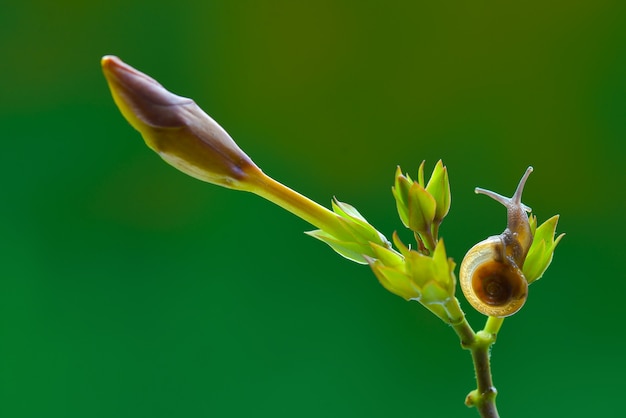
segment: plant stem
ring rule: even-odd
[[[425,233],[420,235],[423,241],[425,247],[431,255],[432,255],[435,249],[437,243],[436,242],[435,238],[430,230]]]
[[[489,316],[487,320],[483,331],[487,333],[492,335],[492,340],[493,338],[492,344],[495,343],[496,338],[502,324],[505,318],[499,317],[493,317]]]
[[[255,173],[250,191],[264,198],[290,212],[311,224],[321,229],[331,233],[342,230],[339,218],[335,213],[268,176],[261,172]]]
[[[482,338],[477,334],[477,344],[471,349],[471,353],[476,375],[477,389],[471,392],[466,399],[466,405],[470,406],[475,406],[483,418],[500,418],[496,406],[495,399],[497,394],[497,390],[493,385],[490,368],[489,351],[490,343],[486,344],[478,341]]]
[[[463,315],[462,321],[456,324],[452,324],[453,329],[459,337],[462,348],[467,349],[474,343],[476,336],[474,331],[464,316]]]
[[[452,325],[454,330],[459,337],[463,348],[470,351],[474,366],[476,376],[477,388],[469,393],[465,400],[466,405],[470,407],[475,406],[482,418],[499,418],[495,400],[497,391],[493,384],[490,365],[490,348],[495,342],[497,334],[503,322],[503,318],[489,317],[484,329],[475,333],[465,318],[457,324]]]

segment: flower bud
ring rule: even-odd
[[[455,264],[446,254],[443,240],[439,240],[431,257],[410,249],[400,241],[398,235],[394,233],[394,243],[400,252],[371,243],[374,253],[373,257],[365,256],[366,260],[381,284],[389,291],[408,300],[415,300],[419,302],[444,321],[451,323],[457,321],[462,315],[456,307],[458,303],[454,296],[456,284],[456,277],[454,273]]]
[[[154,79],[126,64],[115,56],[104,56],[102,60],[102,67],[113,97],[121,112],[131,125],[141,133],[147,145],[156,152],[168,163],[187,174],[198,179],[225,187],[244,190],[250,189],[248,183],[250,175],[257,175],[260,170],[223,129],[192,100],[171,93]]]
[[[435,223],[439,224],[447,214],[450,208],[451,200],[451,196],[447,168],[443,165],[442,160],[439,160],[436,165],[430,178],[425,188],[428,193],[433,197],[436,202],[436,210],[434,220]]]
[[[430,234],[432,223],[435,217],[436,209],[436,201],[419,182],[415,182],[407,175],[402,175],[400,167],[397,167],[396,174],[395,184],[392,188],[392,192],[395,198],[398,212],[401,220],[406,227],[421,235]]]
[[[522,268],[523,273],[526,279],[529,284],[541,278],[549,266],[552,260],[554,251],[559,242],[565,234],[561,234],[555,238],[555,234],[558,221],[560,215],[555,215],[538,227],[536,217],[532,215],[529,221],[534,237]]]

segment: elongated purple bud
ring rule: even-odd
[[[141,133],[147,145],[156,152],[168,163],[189,175],[204,181],[235,189],[249,190],[249,177],[258,175],[260,170],[224,130],[191,99],[173,94],[152,78],[128,65],[115,56],[104,56],[102,60],[103,71],[112,93],[113,97],[121,112],[131,125]]]

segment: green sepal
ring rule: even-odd
[[[396,170],[394,186],[392,188],[392,193],[396,201],[397,210],[400,218],[404,226],[409,229],[409,220],[408,197],[410,188],[413,182],[408,175],[402,175],[401,168],[398,166]]]
[[[333,199],[332,204],[332,208],[335,213],[340,216],[343,226],[348,236],[337,237],[347,239],[351,238],[358,242],[366,244],[373,242],[383,245],[389,245],[387,239],[371,225],[367,221],[354,207],[346,203]]]
[[[332,207],[334,212],[338,214],[343,217],[349,217],[355,219],[361,220],[365,223],[367,223],[366,219],[360,214],[356,208],[351,205],[347,203],[338,201],[335,197],[331,202]]]
[[[456,265],[452,259],[447,257],[443,240],[442,238],[438,243],[432,256],[433,262],[433,276],[437,282],[444,286],[447,291],[450,295],[454,295],[456,284],[456,277],[454,274],[454,270]]]
[[[424,170],[425,161],[422,161],[418,169],[418,183],[423,187],[425,187],[425,183]]]
[[[447,323],[450,323],[450,320],[449,315],[446,309],[443,304],[437,303],[431,303],[429,304],[422,304],[422,305],[442,320]]]
[[[327,244],[337,253],[347,259],[360,264],[368,264],[363,255],[373,255],[371,248],[359,242],[349,241],[341,241],[334,236],[322,230],[306,231],[306,234],[319,240]]]
[[[522,269],[524,275],[529,284],[541,278],[549,266],[553,258],[553,254],[556,247],[565,234],[561,234],[555,238],[556,227],[558,223],[559,215],[555,215],[539,226],[535,228],[533,240]],[[533,223],[536,225],[536,218]],[[531,222],[531,230],[533,229]]]
[[[534,238],[537,227],[537,219],[535,215],[531,214],[529,214],[529,225],[531,232],[531,234]]]
[[[422,298],[418,300],[423,304],[438,303],[445,303],[450,297],[454,296],[456,281],[453,271],[455,265],[453,261],[447,258],[443,241],[440,240],[432,256],[428,256],[415,251],[409,250],[405,247],[400,250],[405,257],[406,271],[417,287],[421,289],[422,293]],[[398,236],[394,236],[395,242]]]
[[[420,184],[414,182],[409,191],[408,201],[409,217],[409,229],[422,235],[430,233],[432,224],[435,217],[436,209],[436,201]]]
[[[390,248],[381,246],[374,243],[370,243],[375,258],[379,260],[385,265],[391,267],[396,267],[402,265],[404,262],[404,258],[401,254]]]
[[[447,169],[443,164],[441,159],[436,164],[425,190],[433,197],[436,202],[436,210],[434,218],[434,223],[440,223],[447,214],[450,208],[451,200],[451,196]]]
[[[425,305],[429,305],[433,304],[442,305],[446,303],[451,296],[445,288],[438,281],[431,280],[422,287],[422,294],[420,302]]]
[[[399,236],[395,230],[392,236],[392,238],[393,242],[396,247],[405,258],[408,257],[409,251],[410,253],[410,248],[403,243],[399,237]]]
[[[433,280],[433,259],[416,251],[411,250],[406,257],[406,269],[415,283],[420,287],[425,286],[429,281]]]
[[[421,295],[420,289],[416,286],[414,284],[409,276],[401,269],[387,266],[380,260],[372,258],[366,256],[365,258],[377,278],[383,287],[392,293],[397,295],[407,300],[420,299]]]
[[[350,260],[360,264],[368,264],[364,256],[374,257],[375,256],[370,243],[374,243],[382,247],[389,248],[391,245],[383,235],[367,222],[367,220],[360,214],[356,208],[346,203],[333,199],[332,204],[332,209],[338,217],[340,229],[338,228],[331,232],[323,230],[317,230],[306,232],[307,234],[324,242],[340,255]]]

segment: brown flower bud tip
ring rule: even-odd
[[[178,112],[170,112],[167,108],[171,106],[193,106],[193,100],[175,95],[168,91],[154,79],[138,71],[114,56],[105,56],[102,60],[102,64],[105,75],[110,84],[115,85],[114,94],[118,95],[135,117],[145,124],[154,127],[176,127],[184,123]]]
[[[131,125],[141,133],[147,145],[156,152],[167,162],[185,173],[201,180],[231,188],[246,190],[250,189],[249,176],[261,174],[260,170],[244,152],[240,149],[227,132],[223,129],[192,100],[171,93],[155,80],[125,63],[115,56],[103,56],[101,64],[115,101],[121,112]]]

